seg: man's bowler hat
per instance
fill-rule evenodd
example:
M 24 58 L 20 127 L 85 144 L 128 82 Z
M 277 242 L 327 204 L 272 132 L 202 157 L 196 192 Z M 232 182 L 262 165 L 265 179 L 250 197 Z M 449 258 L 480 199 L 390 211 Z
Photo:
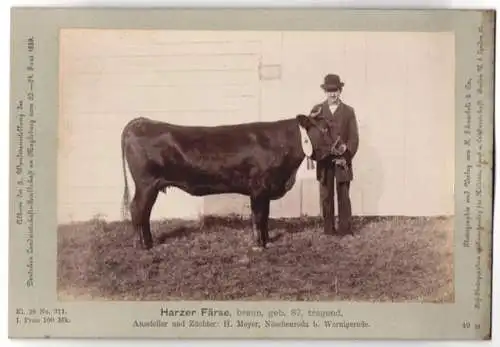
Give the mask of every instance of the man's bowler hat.
M 326 90 L 338 88 L 339 89 L 343 87 L 344 83 L 341 81 L 339 76 L 335 74 L 329 74 L 325 76 L 323 85 L 322 83 L 320 87 Z

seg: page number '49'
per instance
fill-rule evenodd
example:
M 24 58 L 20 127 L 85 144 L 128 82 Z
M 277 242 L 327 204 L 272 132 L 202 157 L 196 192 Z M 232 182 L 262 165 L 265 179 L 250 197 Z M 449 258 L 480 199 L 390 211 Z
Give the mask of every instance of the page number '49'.
M 471 323 L 468 321 L 466 321 L 462 323 L 462 327 L 465 329 L 467 329 L 471 327 Z M 480 329 L 480 324 L 474 324 L 474 328 L 477 330 Z

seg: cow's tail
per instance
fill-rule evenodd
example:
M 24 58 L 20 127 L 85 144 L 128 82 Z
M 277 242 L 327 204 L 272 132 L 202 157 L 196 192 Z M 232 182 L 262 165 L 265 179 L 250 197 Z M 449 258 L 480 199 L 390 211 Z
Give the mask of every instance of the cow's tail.
M 121 141 L 122 166 L 124 181 L 124 190 L 123 194 L 121 211 L 123 220 L 124 219 L 128 219 L 127 218 L 129 211 L 130 197 L 129 193 L 129 189 L 127 179 L 126 169 L 125 146 L 125 130 L 122 132 Z

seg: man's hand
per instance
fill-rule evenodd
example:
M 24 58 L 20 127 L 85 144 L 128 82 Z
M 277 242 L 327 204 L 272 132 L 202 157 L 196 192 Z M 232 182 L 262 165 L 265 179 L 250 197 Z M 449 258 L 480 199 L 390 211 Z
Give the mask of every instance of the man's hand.
M 341 156 L 342 155 L 346 152 L 347 148 L 346 144 L 343 143 L 338 146 L 339 147 L 334 147 L 333 150 L 333 154 L 337 156 Z
M 339 152 L 340 154 L 338 155 L 343 155 L 347 149 L 347 148 L 346 144 L 342 143 L 339 148 Z
M 346 167 L 347 163 L 346 159 L 342 158 L 338 159 L 334 159 L 333 161 L 335 165 L 343 167 Z

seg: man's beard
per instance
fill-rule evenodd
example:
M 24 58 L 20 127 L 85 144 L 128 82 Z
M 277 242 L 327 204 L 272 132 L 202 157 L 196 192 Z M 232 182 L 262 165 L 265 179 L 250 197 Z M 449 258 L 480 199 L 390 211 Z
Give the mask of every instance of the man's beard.
M 339 101 L 339 97 L 337 96 L 328 96 L 327 98 L 328 104 L 337 104 Z

